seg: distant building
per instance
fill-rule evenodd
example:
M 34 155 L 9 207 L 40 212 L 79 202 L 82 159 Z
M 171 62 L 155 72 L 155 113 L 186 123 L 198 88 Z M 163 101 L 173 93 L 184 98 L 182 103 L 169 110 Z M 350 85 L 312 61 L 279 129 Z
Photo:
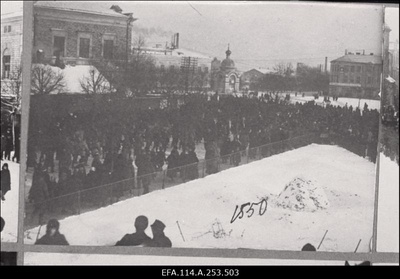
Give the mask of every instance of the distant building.
M 266 74 L 274 72 L 268 69 L 260 68 L 256 68 L 258 69 L 252 69 L 248 71 L 242 73 L 240 77 L 240 89 L 243 90 L 256 90 L 256 87 L 255 89 L 257 82 Z
M 22 10 L 20 11 L 1 15 L 1 78 L 2 82 L 9 79 L 12 74 L 17 71 L 19 67 L 21 62 L 22 44 Z
M 395 42 L 391 43 L 389 50 L 389 74 L 395 81 L 398 87 L 399 83 L 399 42 L 397 39 Z
M 212 70 L 211 74 L 212 78 L 212 84 L 211 89 L 216 92 L 224 94 L 227 94 L 239 92 L 240 74 L 238 70 L 236 69 L 234 61 L 230 58 L 231 52 L 228 46 L 228 50 L 226 52 L 226 58 L 221 62 L 215 58 L 212 62 L 211 66 Z
M 331 61 L 330 79 L 329 88 L 330 95 L 334 96 L 364 98 L 377 98 L 380 91 L 380 85 L 382 70 L 382 57 L 379 55 L 375 55 L 372 53 L 366 54 L 365 51 L 352 53 L 346 50 L 345 55 L 341 57 Z

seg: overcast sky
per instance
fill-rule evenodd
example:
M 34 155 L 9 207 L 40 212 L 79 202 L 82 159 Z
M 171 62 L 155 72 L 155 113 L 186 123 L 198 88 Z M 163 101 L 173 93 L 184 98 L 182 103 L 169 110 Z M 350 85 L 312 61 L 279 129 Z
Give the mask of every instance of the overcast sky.
M 392 42 L 396 42 L 394 41 L 399 40 L 399 8 L 386 8 L 385 13 L 385 20 L 386 24 L 393 30 L 390 33 L 390 41 Z
M 158 2 L 119 2 L 120 7 L 127 11 L 133 12 L 138 19 L 135 23 L 137 26 L 158 27 L 168 31 L 180 33 L 180 46 L 203 52 L 223 59 L 229 42 L 232 53 L 231 58 L 238 64 L 266 66 L 274 64 L 278 61 L 306 62 L 311 64 L 324 63 L 324 56 L 331 60 L 343 55 L 346 49 L 365 49 L 368 53 L 372 52 L 377 54 L 381 53 L 381 25 L 383 21 L 382 5 L 302 3 L 232 2 L 185 2 L 168 3 Z
M 360 50 L 365 49 L 367 53 L 381 54 L 381 25 L 383 21 L 383 11 L 381 5 L 352 4 L 312 3 L 225 2 L 186 1 L 170 2 L 129 2 L 111 1 L 106 3 L 118 4 L 126 12 L 133 12 L 137 20 L 134 24 L 136 28 L 153 28 L 166 34 L 180 32 L 180 46 L 223 59 L 229 42 L 232 53 L 231 57 L 240 68 L 263 67 L 270 67 L 280 61 L 295 62 L 304 62 L 310 64 L 323 64 L 325 55 L 329 61 L 343 55 L 345 49 Z M 1 1 L 2 12 L 16 9 L 20 4 L 15 1 L 9 2 Z M 169 34 L 161 43 L 169 40 Z

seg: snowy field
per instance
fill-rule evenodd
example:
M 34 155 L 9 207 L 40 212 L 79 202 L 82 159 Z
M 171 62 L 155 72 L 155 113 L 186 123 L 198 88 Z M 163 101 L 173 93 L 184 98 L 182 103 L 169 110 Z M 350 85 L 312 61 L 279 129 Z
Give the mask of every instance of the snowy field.
M 380 100 L 361 99 L 353 98 L 349 98 L 339 97 L 337 101 L 333 101 L 331 97 L 330 99 L 331 99 L 330 105 L 344 107 L 347 103 L 347 107 L 352 106 L 354 109 L 359 106 L 362 111 L 364 107 L 365 102 L 367 104 L 369 109 L 375 109 L 379 111 L 380 111 Z M 295 94 L 291 94 L 290 102 L 294 103 L 299 102 L 299 103 L 303 103 L 314 100 L 317 104 L 322 105 L 324 104 L 324 100 L 323 96 L 320 96 L 316 101 L 313 96 L 306 96 L 302 97 L 299 93 L 297 97 Z
M 136 197 L 78 216 L 72 216 L 60 221 L 61 225 L 60 231 L 64 234 L 71 245 L 113 245 L 126 234 L 134 231 L 134 220 L 139 215 L 148 216 L 150 224 L 157 218 L 166 224 L 165 234 L 171 239 L 174 247 L 209 248 L 243 248 L 285 250 L 300 250 L 307 242 L 317 247 L 328 229 L 325 239 L 319 249 L 321 251 L 353 252 L 361 238 L 358 252 L 368 252 L 372 233 L 375 177 L 375 165 L 367 160 L 336 146 L 330 146 L 311 144 L 311 145 L 228 170 L 171 188 L 152 192 L 144 196 Z M 329 208 L 313 211 L 297 211 L 277 205 L 278 196 L 289 182 L 299 177 L 314 181 L 315 185 L 322 188 L 329 202 Z M 254 214 L 248 219 L 247 214 L 231 223 L 236 207 L 246 203 L 257 203 L 265 197 L 269 197 L 267 211 L 261 217 L 258 205 L 254 207 Z M 24 233 L 26 243 L 33 244 L 38 231 L 38 226 Z M 150 227 L 145 231 L 152 237 Z M 182 238 L 177 221 L 182 231 Z
M 44 253 L 25 253 L 24 264 L 27 265 L 154 265 L 206 265 L 211 266 L 222 265 L 226 266 L 245 265 L 335 265 L 344 266 L 344 261 L 324 261 L 302 260 L 290 260 L 268 259 L 227 258 L 205 257 L 186 257 L 154 256 L 132 255 L 119 255 L 73 254 L 68 254 L 54 253 L 50 254 Z
M 6 201 L 1 201 L 1 216 L 6 222 L 4 229 L 1 233 L 1 242 L 17 242 L 18 221 L 18 216 L 19 186 L 19 182 L 20 164 L 10 161 L 5 161 L 1 160 L 1 167 L 4 163 L 8 163 L 10 171 L 11 177 L 11 189 L 5 196 Z
M 382 154 L 380 154 L 379 188 L 378 201 L 378 214 L 377 251 L 382 252 L 399 252 L 399 166 L 398 164 Z

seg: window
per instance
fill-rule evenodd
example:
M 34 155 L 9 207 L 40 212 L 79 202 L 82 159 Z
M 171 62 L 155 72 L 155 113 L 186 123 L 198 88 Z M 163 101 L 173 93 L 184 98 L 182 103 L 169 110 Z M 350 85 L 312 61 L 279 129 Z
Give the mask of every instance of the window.
M 349 70 L 349 66 L 345 65 L 347 66 L 344 66 L 344 72 L 348 72 Z
M 10 75 L 10 68 L 11 56 L 9 55 L 4 55 L 3 58 L 3 78 L 8 79 Z
M 370 76 L 368 76 L 367 81 L 368 84 L 371 84 L 372 82 L 372 77 Z
M 60 57 L 66 56 L 65 55 L 65 37 L 63 36 L 54 36 L 53 39 L 53 56 Z
M 344 76 L 343 79 L 343 83 L 348 83 L 348 76 Z
M 354 72 L 355 70 L 355 66 L 351 66 L 350 69 L 351 72 Z
M 205 67 L 205 71 L 207 74 L 209 70 L 208 67 Z
M 81 58 L 89 58 L 90 56 L 90 39 L 88 38 L 79 38 L 79 52 L 78 56 Z
M 11 25 L 8 25 L 4 26 L 3 34 L 4 33 L 10 33 L 11 31 Z
M 115 45 L 115 34 L 104 34 L 102 40 L 103 45 L 101 46 L 103 47 L 102 49 L 103 53 L 102 54 L 105 59 L 114 59 Z M 90 38 L 90 34 L 86 34 L 85 36 L 86 38 Z M 85 34 L 81 34 L 82 36 Z
M 356 83 L 359 84 L 361 83 L 361 78 L 362 77 L 358 76 L 356 78 Z
M 360 67 L 362 66 L 357 66 L 357 72 L 360 73 L 362 68 Z
M 163 72 L 165 70 L 165 66 L 162 64 L 161 66 L 160 64 L 160 68 Z
M 110 40 L 106 39 L 108 40 L 104 40 L 103 44 L 104 46 L 103 53 L 103 57 L 106 59 L 113 59 L 114 45 L 114 40 Z
M 353 84 L 354 82 L 354 77 L 351 76 L 349 79 L 349 83 Z

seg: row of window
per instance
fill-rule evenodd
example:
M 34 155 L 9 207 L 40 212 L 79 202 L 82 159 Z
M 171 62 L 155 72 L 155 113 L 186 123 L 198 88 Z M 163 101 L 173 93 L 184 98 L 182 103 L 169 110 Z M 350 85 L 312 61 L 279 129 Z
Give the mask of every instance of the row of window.
M 91 58 L 92 39 L 90 34 L 79 34 L 78 37 L 78 54 L 77 54 L 79 58 Z M 53 56 L 60 57 L 64 57 L 66 52 L 65 47 L 66 49 L 66 36 L 57 34 L 53 36 Z M 114 59 L 114 37 L 110 36 L 104 36 L 102 43 L 102 49 L 103 51 L 102 56 L 106 59 Z
M 199 66 L 198 68 L 197 66 L 197 71 L 200 72 L 204 71 L 203 70 L 201 66 Z M 160 67 L 161 70 L 165 70 L 165 68 L 166 68 L 164 64 L 161 64 Z M 170 69 L 172 70 L 175 69 L 175 65 L 170 65 L 169 68 Z M 204 70 L 205 73 L 208 73 L 209 69 L 208 67 L 205 67 Z M 194 68 L 193 69 L 194 71 Z
M 361 84 L 361 77 L 359 76 L 354 77 L 352 76 L 343 76 L 343 77 L 340 81 L 342 83 L 359 84 Z M 369 76 L 368 76 L 366 80 L 366 84 L 372 84 L 373 82 L 373 77 Z M 338 76 L 332 76 L 331 78 L 331 82 L 339 82 L 339 78 Z M 377 83 L 379 83 L 379 78 L 377 78 Z
M 346 72 L 357 73 L 361 73 L 363 69 L 363 67 L 360 65 L 347 65 L 333 64 L 332 67 L 332 72 L 343 72 L 348 73 Z M 364 67 L 365 71 L 369 73 L 371 73 L 373 70 L 373 66 L 369 65 Z

